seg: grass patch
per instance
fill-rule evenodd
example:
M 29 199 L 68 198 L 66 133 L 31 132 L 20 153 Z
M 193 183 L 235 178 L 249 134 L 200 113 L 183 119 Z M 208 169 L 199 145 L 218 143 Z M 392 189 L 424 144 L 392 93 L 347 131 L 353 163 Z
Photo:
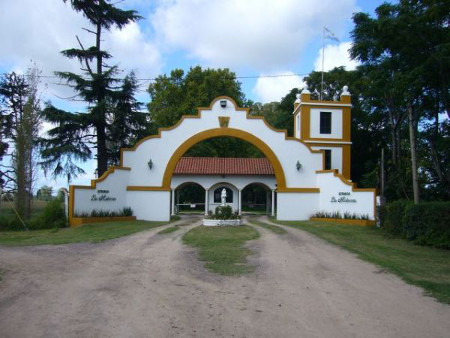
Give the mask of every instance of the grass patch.
M 286 234 L 287 232 L 286 230 L 278 226 L 272 225 L 273 224 L 269 224 L 250 218 L 249 221 L 250 223 L 255 225 L 260 226 L 271 231 L 276 234 Z
M 248 273 L 254 271 L 254 266 L 247 264 L 247 256 L 251 254 L 250 250 L 243 247 L 247 241 L 255 239 L 259 237 L 259 233 L 251 227 L 247 226 L 231 226 L 209 227 L 199 226 L 186 233 L 183 237 L 183 242 L 198 249 L 200 259 L 206 262 L 205 267 L 211 271 L 223 275 L 236 275 Z
M 168 234 L 176 231 L 180 229 L 181 228 L 177 225 L 173 226 L 172 226 L 162 230 L 157 233 L 159 234 Z
M 6 231 L 0 232 L 0 245 L 20 246 L 33 245 L 52 245 L 72 243 L 87 242 L 96 243 L 132 234 L 141 231 L 150 229 L 167 224 L 167 222 L 134 221 L 132 222 L 111 222 L 88 224 L 75 228 L 57 228 L 48 230 L 18 231 Z
M 405 240 L 391 237 L 384 230 L 374 227 L 365 227 L 319 222 L 290 222 L 272 220 L 277 223 L 292 226 L 309 232 L 327 241 L 340 246 L 356 254 L 362 259 L 375 264 L 390 272 L 399 276 L 407 283 L 422 287 L 427 293 L 443 303 L 450 304 L 450 251 L 428 247 L 419 246 Z

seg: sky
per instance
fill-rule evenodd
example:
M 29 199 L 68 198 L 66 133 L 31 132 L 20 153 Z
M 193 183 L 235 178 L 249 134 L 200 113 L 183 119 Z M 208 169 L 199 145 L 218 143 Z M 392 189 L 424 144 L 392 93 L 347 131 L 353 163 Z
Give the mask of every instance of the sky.
M 314 70 L 320 71 L 322 64 L 322 32 L 325 25 L 340 41 L 325 40 L 325 72 L 337 66 L 345 66 L 348 71 L 354 69 L 358 63 L 349 59 L 348 50 L 351 45 L 350 33 L 353 28 L 352 15 L 357 12 L 365 12 L 373 15 L 374 9 L 384 2 L 380 0 L 156 0 L 125 0 L 117 1 L 120 8 L 137 10 L 143 19 L 120 30 L 113 29 L 104 35 L 104 47 L 114 56 L 110 63 L 119 65 L 124 75 L 133 70 L 140 80 L 139 100 L 145 103 L 150 99 L 146 91 L 151 79 L 177 68 L 187 71 L 192 67 L 199 65 L 205 68 L 228 68 L 235 72 L 247 98 L 264 103 L 281 100 L 293 87 L 303 87 L 302 77 Z M 68 71 L 79 72 L 79 62 L 62 57 L 60 50 L 77 47 L 77 35 L 85 46 L 93 45 L 93 36 L 81 28 L 90 28 L 83 15 L 72 10 L 69 0 L 66 4 L 61 0 L 2 0 L 0 7 L 0 74 L 12 71 L 24 72 L 34 63 L 41 71 L 41 101 L 51 101 L 56 107 L 72 111 L 84 111 L 87 104 L 64 99 L 73 96 L 70 88 L 62 84 L 59 79 L 53 77 L 55 71 Z M 86 172 L 70 184 L 87 184 L 94 178 L 95 160 L 82 164 Z M 54 180 L 41 173 L 35 186 L 50 185 L 57 189 L 69 185 L 64 178 Z M 45 124 L 42 127 L 42 134 L 52 126 Z

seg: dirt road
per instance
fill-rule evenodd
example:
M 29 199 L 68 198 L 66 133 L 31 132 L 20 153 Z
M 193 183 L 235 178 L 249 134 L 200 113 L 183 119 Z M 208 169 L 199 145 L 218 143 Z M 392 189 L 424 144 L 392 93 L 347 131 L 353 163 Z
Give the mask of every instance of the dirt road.
M 351 254 L 299 230 L 287 228 L 288 235 L 277 235 L 259 227 L 261 238 L 252 242 L 249 247 L 255 252 L 250 261 L 257 266 L 256 273 L 242 277 L 224 277 L 207 272 L 197 259 L 195 251 L 181 243 L 181 236 L 199 223 L 197 218 L 187 218 L 179 222 L 192 223 L 173 233 L 158 236 L 159 228 L 99 244 L 81 244 L 14 248 L 0 247 L 0 268 L 5 271 L 0 286 L 0 337 L 306 337 L 448 337 L 450 333 L 450 307 L 423 296 L 421 289 L 407 285 L 395 276 L 381 272 L 377 267 L 361 261 Z

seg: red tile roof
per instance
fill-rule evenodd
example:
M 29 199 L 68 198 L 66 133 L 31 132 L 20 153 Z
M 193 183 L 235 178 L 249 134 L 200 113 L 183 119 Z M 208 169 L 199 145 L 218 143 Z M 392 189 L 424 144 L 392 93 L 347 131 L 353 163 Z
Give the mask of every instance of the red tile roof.
M 224 158 L 202 157 L 182 157 L 177 164 L 174 174 L 191 174 L 214 175 L 274 175 L 274 171 L 272 166 L 268 159 L 264 158 Z

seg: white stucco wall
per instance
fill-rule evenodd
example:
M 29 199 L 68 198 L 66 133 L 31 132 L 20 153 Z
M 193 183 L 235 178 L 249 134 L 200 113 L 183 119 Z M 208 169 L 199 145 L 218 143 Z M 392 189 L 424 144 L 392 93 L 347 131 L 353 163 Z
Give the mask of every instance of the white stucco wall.
M 95 189 L 75 189 L 74 204 L 74 214 L 86 213 L 90 214 L 93 210 L 114 211 L 120 211 L 125 207 L 132 206 L 127 204 L 127 198 L 126 189 L 129 179 L 130 171 L 126 170 L 116 170 L 104 180 L 97 183 Z M 114 201 L 110 200 L 106 201 L 104 197 L 116 199 Z M 101 192 L 102 190 L 109 192 Z
M 374 211 L 374 202 L 375 196 L 373 191 L 352 191 L 352 187 L 349 185 L 344 183 L 331 172 L 329 173 L 322 173 L 317 175 L 317 181 L 320 189 L 319 200 L 319 205 L 317 211 L 323 211 L 332 212 L 339 211 L 343 215 L 345 211 L 352 213 L 368 215 L 371 220 L 375 218 Z M 345 199 L 353 200 L 356 202 L 344 202 Z M 339 202 L 342 197 L 343 200 Z
M 139 220 L 166 221 L 170 220 L 170 191 L 127 191 L 127 200 L 129 205 L 133 208 L 134 214 L 137 218 Z
M 343 114 L 342 109 L 317 108 L 311 108 L 310 113 L 310 124 L 311 122 L 310 131 L 310 138 L 342 138 L 343 126 L 342 118 Z M 320 112 L 331 112 L 331 134 L 320 134 Z
M 277 193 L 277 220 L 308 220 L 319 206 L 319 193 Z
M 150 138 L 139 144 L 134 151 L 123 151 L 123 166 L 132 170 L 116 170 L 103 181 L 98 183 L 95 189 L 75 188 L 74 199 L 74 213 L 90 212 L 94 209 L 103 210 L 120 210 L 125 207 L 131 207 L 138 219 L 165 221 L 170 219 L 170 191 L 127 191 L 127 186 L 154 187 L 161 187 L 166 167 L 176 149 L 188 139 L 198 133 L 220 127 L 218 116 L 230 117 L 229 127 L 252 134 L 266 144 L 276 155 L 284 171 L 287 188 L 320 188 L 320 193 L 306 193 L 278 192 L 277 207 L 277 218 L 283 220 L 306 220 L 315 212 L 320 210 L 331 211 L 346 211 L 367 214 L 373 219 L 374 192 L 352 192 L 350 187 L 332 174 L 317 174 L 316 171 L 322 169 L 322 154 L 313 153 L 303 144 L 295 140 L 286 140 L 284 133 L 272 130 L 260 119 L 247 119 L 245 111 L 236 111 L 231 100 L 227 100 L 227 108 L 221 108 L 220 100 L 215 102 L 211 110 L 201 110 L 201 118 L 186 118 L 174 129 L 161 132 L 161 138 Z M 235 192 L 233 208 L 237 210 L 238 196 L 237 189 L 243 189 L 248 183 L 262 182 L 271 189 L 275 189 L 277 183 L 273 176 L 237 177 L 228 176 L 223 179 L 220 175 L 198 177 L 172 176 L 171 186 L 173 190 L 185 181 L 196 182 L 211 190 L 209 202 L 213 201 L 213 184 L 224 181 L 233 185 Z M 333 132 L 327 136 L 331 138 L 340 138 L 342 134 L 342 109 L 326 109 L 337 113 L 332 116 Z M 342 171 L 342 152 L 340 148 L 332 147 L 332 167 Z M 357 203 L 332 203 L 331 196 L 339 197 L 339 192 L 349 192 L 352 199 L 356 199 Z M 107 196 L 114 197 L 115 201 L 91 201 L 93 194 L 98 194 L 98 190 L 108 190 Z M 317 116 L 316 125 L 318 131 L 321 109 L 312 109 L 311 116 Z M 151 159 L 154 167 L 149 169 L 147 162 Z M 303 165 L 299 171 L 296 166 L 297 160 Z M 317 137 L 326 137 L 317 133 Z
M 175 128 L 169 131 L 162 131 L 161 138 L 151 138 L 139 145 L 135 151 L 123 151 L 123 165 L 133 169 L 129 184 L 133 186 L 161 186 L 164 172 L 169 161 L 176 149 L 190 137 L 207 130 L 220 128 L 218 116 L 230 117 L 229 127 L 251 133 L 269 146 L 276 155 L 284 170 L 287 187 L 310 187 L 315 181 L 315 171 L 322 169 L 322 154 L 313 153 L 303 144 L 294 140 L 286 140 L 284 132 L 277 132 L 267 127 L 261 119 L 246 119 L 246 111 L 236 111 L 232 102 L 227 99 L 227 108 L 220 107 L 220 101 L 216 101 L 211 110 L 201 111 L 201 119 L 193 118 L 188 118 Z M 297 160 L 302 163 L 301 175 L 296 169 Z M 153 163 L 153 170 L 148 169 L 147 163 L 150 158 Z

